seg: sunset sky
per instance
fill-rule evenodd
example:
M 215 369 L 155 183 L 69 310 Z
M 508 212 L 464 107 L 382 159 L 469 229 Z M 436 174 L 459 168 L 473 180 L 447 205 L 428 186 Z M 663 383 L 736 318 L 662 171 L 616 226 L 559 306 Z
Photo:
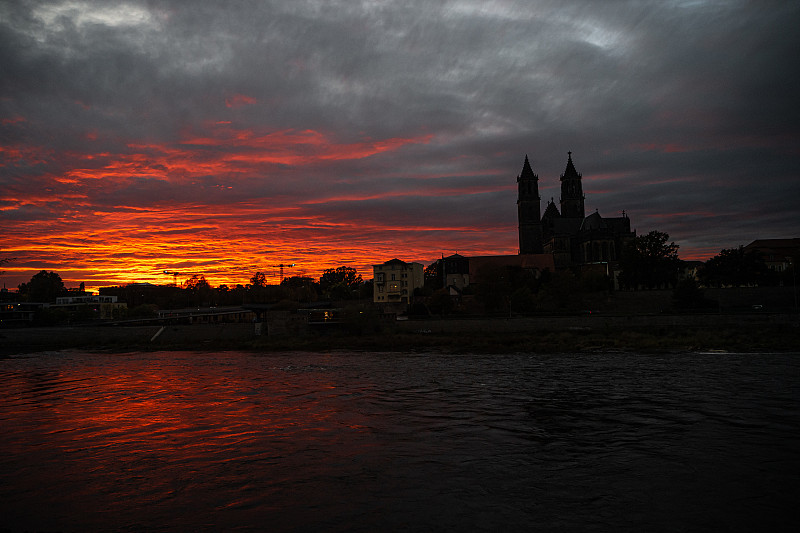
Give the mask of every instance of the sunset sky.
M 369 280 L 372 265 L 395 258 L 426 263 L 457 251 L 465 255 L 517 254 L 516 179 L 527 154 L 539 179 L 543 211 L 549 198 L 559 199 L 559 179 L 570 151 L 583 180 L 587 211 L 617 217 L 625 209 L 639 235 L 655 229 L 670 234 L 684 259 L 703 259 L 756 238 L 800 237 L 800 67 L 800 2 L 716 0 L 614 1 L 414 1 L 298 0 L 117 2 L 0 0 L 0 257 L 14 257 L 0 279 L 10 290 L 42 269 L 58 271 L 69 287 L 85 281 L 87 288 L 130 282 L 170 283 L 163 270 L 202 274 L 214 285 L 243 283 L 259 270 L 276 284 L 279 263 L 297 263 L 286 274 L 318 277 L 325 268 L 350 265 Z

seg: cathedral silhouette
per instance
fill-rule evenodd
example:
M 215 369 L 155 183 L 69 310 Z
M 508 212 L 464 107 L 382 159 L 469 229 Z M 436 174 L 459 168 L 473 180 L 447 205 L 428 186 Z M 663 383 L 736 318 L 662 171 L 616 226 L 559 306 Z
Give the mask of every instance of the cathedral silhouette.
M 534 173 L 526 154 L 521 174 L 517 177 L 518 190 L 519 254 L 552 254 L 556 269 L 580 265 L 601 263 L 610 264 L 619 261 L 624 244 L 635 237 L 635 231 L 631 230 L 629 217 L 623 212 L 623 216 L 611 218 L 603 217 L 596 211 L 587 217 L 585 213 L 585 197 L 582 186 L 582 174 L 577 172 L 571 157 L 572 152 L 568 152 L 568 159 L 565 171 L 560 177 L 561 186 L 560 211 L 552 199 L 548 203 L 542 216 L 538 186 L 539 177 Z

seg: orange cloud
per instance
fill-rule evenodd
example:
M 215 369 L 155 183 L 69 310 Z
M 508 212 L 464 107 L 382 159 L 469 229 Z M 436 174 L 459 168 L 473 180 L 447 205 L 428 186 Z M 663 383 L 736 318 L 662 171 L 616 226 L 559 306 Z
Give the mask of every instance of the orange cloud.
M 375 223 L 365 227 L 357 222 L 331 220 L 297 206 L 273 208 L 267 205 L 241 203 L 217 208 L 201 206 L 170 206 L 163 209 L 89 210 L 63 215 L 53 222 L 34 221 L 14 230 L 8 241 L 15 243 L 13 247 L 3 246 L 3 253 L 19 259 L 13 264 L 4 266 L 8 276 L 20 276 L 24 281 L 41 268 L 58 271 L 69 287 L 83 282 L 90 288 L 111 284 L 135 282 L 166 283 L 173 281 L 162 270 L 201 272 L 212 285 L 246 283 L 256 270 L 264 272 L 272 283 L 278 283 L 278 269 L 273 265 L 297 263 L 291 274 L 319 277 L 324 269 L 344 265 L 353 266 L 366 280 L 372 277 L 371 265 L 399 256 L 409 260 L 429 261 L 458 249 L 463 253 L 515 253 L 517 244 L 513 227 L 429 227 L 419 224 L 398 225 Z M 442 249 L 443 235 L 448 235 L 454 249 Z
M 428 260 L 440 256 L 441 231 L 461 236 L 460 250 L 482 250 L 483 242 L 499 243 L 494 228 L 466 231 L 462 228 L 399 227 L 378 221 L 365 228 L 356 216 L 352 222 L 320 214 L 310 205 L 284 203 L 292 199 L 240 199 L 214 206 L 200 196 L 185 195 L 180 201 L 148 193 L 143 184 L 181 185 L 201 177 L 220 176 L 263 177 L 264 165 L 287 164 L 302 167 L 327 162 L 359 159 L 399 149 L 410 144 L 430 142 L 431 135 L 340 143 L 322 132 L 311 130 L 289 130 L 265 133 L 224 124 L 208 124 L 202 134 L 188 134 L 176 143 L 130 143 L 125 152 L 63 153 L 56 157 L 53 152 L 18 145 L 1 151 L 10 159 L 33 156 L 65 170 L 35 178 L 41 186 L 0 191 L 2 211 L 16 222 L 3 234 L 2 252 L 18 259 L 6 269 L 3 280 L 16 279 L 12 287 L 41 269 L 56 270 L 70 287 L 84 281 L 90 289 L 105 285 L 135 282 L 167 283 L 163 270 L 202 272 L 212 285 L 246 283 L 256 270 L 264 272 L 276 284 L 278 263 L 298 263 L 291 273 L 318 277 L 324 269 L 346 264 L 355 267 L 368 280 L 371 276 L 371 265 L 401 255 L 408 260 Z M 387 198 L 411 194 L 394 192 L 385 194 L 335 195 L 319 203 Z M 443 187 L 427 191 L 433 194 L 462 194 L 466 191 Z M 225 194 L 234 183 L 215 185 L 218 195 Z M 146 203 L 131 201 L 124 194 L 141 194 Z M 125 193 L 110 204 L 108 199 L 117 189 Z M 508 249 L 515 252 L 514 236 L 511 232 Z

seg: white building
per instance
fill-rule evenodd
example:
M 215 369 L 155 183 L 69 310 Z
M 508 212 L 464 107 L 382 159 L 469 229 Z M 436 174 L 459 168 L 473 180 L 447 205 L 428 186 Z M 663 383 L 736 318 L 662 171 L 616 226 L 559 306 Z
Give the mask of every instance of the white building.
M 69 313 L 83 313 L 87 316 L 107 320 L 116 318 L 121 309 L 127 309 L 127 303 L 117 301 L 117 296 L 105 295 L 83 295 L 79 296 L 73 296 L 57 297 L 55 305 L 49 307 L 56 309 L 61 309 Z
M 407 263 L 396 258 L 379 265 L 373 265 L 373 278 L 374 288 L 373 303 L 410 303 L 414 289 L 424 287 L 424 269 L 421 263 L 413 262 Z

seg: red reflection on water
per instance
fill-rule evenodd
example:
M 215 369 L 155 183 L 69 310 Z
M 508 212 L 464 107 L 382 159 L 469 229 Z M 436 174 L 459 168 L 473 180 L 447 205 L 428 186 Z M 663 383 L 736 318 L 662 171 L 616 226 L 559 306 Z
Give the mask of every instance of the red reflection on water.
M 10 473 L 3 481 L 14 490 L 0 490 L 7 506 L 15 509 L 11 522 L 49 529 L 75 523 L 77 509 L 81 510 L 82 527 L 106 527 L 118 517 L 121 523 L 174 524 L 176 514 L 192 528 L 223 510 L 235 513 L 229 520 L 248 513 L 292 505 L 293 500 L 282 491 L 311 476 L 346 476 L 351 460 L 373 444 L 365 420 L 347 406 L 348 399 L 323 369 L 314 367 L 270 366 L 251 356 L 231 357 L 230 364 L 204 364 L 195 360 L 199 355 L 157 354 L 146 358 L 120 356 L 115 365 L 84 365 L 71 368 L 68 376 L 56 371 L 18 380 L 15 393 L 26 400 L 9 416 L 2 410 L 5 434 L 0 441 L 6 460 L 0 469 Z M 39 517 L 39 506 L 47 506 L 48 512 Z

